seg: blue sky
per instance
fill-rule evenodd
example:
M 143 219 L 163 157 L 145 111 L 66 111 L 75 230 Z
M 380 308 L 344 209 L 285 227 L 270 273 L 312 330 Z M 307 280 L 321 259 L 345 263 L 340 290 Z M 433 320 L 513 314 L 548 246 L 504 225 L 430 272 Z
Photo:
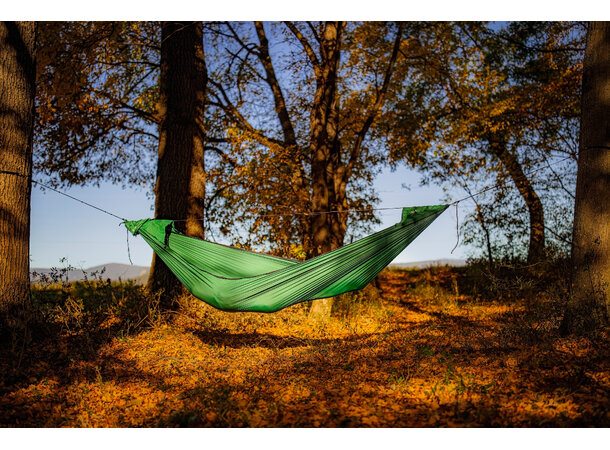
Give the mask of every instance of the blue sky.
M 31 267 L 61 267 L 66 263 L 60 263 L 60 258 L 66 258 L 68 263 L 76 267 L 86 268 L 112 262 L 129 264 L 125 228 L 119 225 L 119 220 L 51 191 L 42 192 L 40 188 L 34 186 L 32 195 L 31 252 Z M 439 186 L 419 186 L 420 177 L 416 171 L 400 168 L 393 172 L 385 170 L 376 178 L 375 185 L 381 199 L 379 208 L 441 204 L 445 194 Z M 102 183 L 100 187 L 75 187 L 65 191 L 74 196 L 122 217 L 133 219 L 152 217 L 154 200 L 147 197 L 146 192 Z M 466 249 L 460 246 L 454 252 L 450 253 L 456 242 L 455 210 L 451 207 L 441 216 L 397 258 L 394 262 L 407 262 L 446 258 L 464 258 Z M 130 257 L 135 265 L 149 266 L 152 258 L 152 251 L 141 238 L 129 236 Z M 400 219 L 400 210 L 378 211 L 382 224 L 376 226 L 375 231 L 391 225 Z M 464 197 L 464 193 L 456 189 L 454 198 Z M 410 185 L 410 190 L 402 189 L 403 184 Z M 460 207 L 460 215 L 464 214 L 465 208 Z

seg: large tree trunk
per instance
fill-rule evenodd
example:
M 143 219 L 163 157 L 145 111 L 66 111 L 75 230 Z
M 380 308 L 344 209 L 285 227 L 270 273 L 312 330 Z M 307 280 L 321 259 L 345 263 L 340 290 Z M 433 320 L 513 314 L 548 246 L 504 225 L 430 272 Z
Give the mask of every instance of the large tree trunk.
M 518 190 L 527 206 L 529 215 L 529 229 L 530 231 L 528 253 L 527 259 L 528 263 L 535 263 L 545 259 L 545 240 L 544 213 L 542 203 L 533 186 L 525 174 L 518 160 L 515 156 L 507 147 L 505 140 L 501 139 L 490 140 L 490 148 L 493 154 L 497 156 L 502 163 Z
M 34 122 L 36 22 L 0 22 L 0 321 L 21 313 L 27 309 L 30 303 L 29 260 L 30 209 L 33 126 Z
M 160 91 L 159 110 L 160 119 L 159 132 L 158 165 L 156 186 L 155 219 L 179 219 L 175 226 L 188 235 L 201 238 L 205 237 L 203 220 L 205 191 L 203 114 L 205 103 L 205 92 L 207 77 L 203 48 L 203 24 L 199 22 L 164 22 L 162 26 Z M 163 308 L 171 308 L 175 297 L 183 293 L 183 287 L 176 277 L 155 254 L 153 258 L 149 280 L 149 287 L 154 291 L 162 291 L 161 304 Z
M 320 42 L 320 63 L 319 72 L 316 78 L 316 89 L 310 122 L 310 148 L 312 157 L 311 168 L 312 192 L 312 210 L 318 212 L 327 212 L 342 205 L 337 204 L 334 176 L 340 160 L 340 146 L 338 140 L 337 76 L 339 67 L 341 34 L 343 25 L 341 22 L 327 22 Z M 332 214 L 321 214 L 311 216 L 311 250 L 310 255 L 314 257 L 340 247 L 343 243 L 343 235 L 333 234 L 340 232 L 341 227 L 335 224 L 337 218 Z M 319 319 L 329 317 L 332 307 L 332 298 L 313 301 L 309 316 Z
M 610 22 L 590 22 L 589 27 L 584 62 L 582 87 L 581 122 L 572 251 L 572 271 L 571 294 L 561 328 L 562 333 L 579 332 L 586 332 L 608 323 L 610 312 Z

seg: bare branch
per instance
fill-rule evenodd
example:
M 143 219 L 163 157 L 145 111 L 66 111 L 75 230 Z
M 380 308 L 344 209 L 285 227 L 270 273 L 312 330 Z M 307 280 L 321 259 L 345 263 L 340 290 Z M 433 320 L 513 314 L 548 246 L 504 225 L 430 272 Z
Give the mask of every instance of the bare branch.
M 317 41 L 319 43 L 321 43 L 321 39 L 318 33 L 318 32 L 310 21 L 307 21 L 306 23 L 310 29 L 314 37 Z
M 284 139 L 286 146 L 296 146 L 296 136 L 286 104 L 284 96 L 273 66 L 269 51 L 269 46 L 262 22 L 255 22 L 255 27 L 260 43 L 258 55 L 266 73 L 266 80 L 272 92 L 275 106 L 275 110 L 281 125 L 283 131 Z
M 244 43 L 232 26 L 230 22 L 226 22 L 225 24 L 232 34 L 231 35 L 232 38 L 239 43 L 239 45 L 249 53 L 250 53 L 254 54 L 258 56 L 258 52 L 254 49 L 257 47 L 253 44 L 248 44 Z
M 161 119 L 156 115 L 129 104 L 122 100 L 118 100 L 109 95 L 102 91 L 97 91 L 98 94 L 112 102 L 117 104 L 124 109 L 126 109 L 134 113 L 139 117 L 143 119 L 147 120 L 153 123 L 158 124 Z
M 128 130 L 133 132 L 129 136 L 136 135 L 141 135 L 145 136 L 158 140 L 158 135 L 144 130 L 129 126 L 123 125 L 123 129 Z
M 294 35 L 298 39 L 309 58 L 313 66 L 313 67 L 317 77 L 320 71 L 320 66 L 319 61 L 314 51 L 309 42 L 303 35 L 294 23 L 288 21 L 284 21 L 285 24 Z
M 284 143 L 276 139 L 270 138 L 268 137 L 262 132 L 253 127 L 249 122 L 239 111 L 233 104 L 221 84 L 213 80 L 209 80 L 209 83 L 218 90 L 222 98 L 222 100 L 216 96 L 218 102 L 210 102 L 210 104 L 220 107 L 232 119 L 239 123 L 244 130 L 255 140 L 259 143 L 265 146 L 270 147 L 278 145 L 283 147 Z
M 160 118 L 155 114 L 150 113 L 127 103 L 123 101 L 118 101 L 120 106 L 133 112 L 141 118 L 157 124 L 160 122 Z
M 220 156 L 220 158 L 227 162 L 234 168 L 238 165 L 237 164 L 234 159 L 230 158 L 226 153 L 226 152 L 217 147 L 213 146 L 209 146 L 205 145 L 204 150 L 206 150 L 213 151 Z
M 205 137 L 207 138 L 205 138 L 207 142 L 216 143 L 225 143 L 228 141 L 224 138 L 220 138 L 208 136 Z
M 357 135 L 356 141 L 352 149 L 346 171 L 346 177 L 349 177 L 355 161 L 359 155 L 363 141 L 370 127 L 374 121 L 382 107 L 385 97 L 394 69 L 401 43 L 404 24 L 400 21 L 398 28 L 391 55 L 386 71 L 382 86 L 377 95 L 376 102 L 369 112 L 360 130 Z

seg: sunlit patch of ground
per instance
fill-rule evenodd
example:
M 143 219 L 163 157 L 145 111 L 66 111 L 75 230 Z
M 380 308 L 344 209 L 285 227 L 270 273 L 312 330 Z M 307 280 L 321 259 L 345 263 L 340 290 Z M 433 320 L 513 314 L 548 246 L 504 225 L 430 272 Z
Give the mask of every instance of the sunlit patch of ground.
M 121 426 L 362 426 L 385 427 L 446 426 L 610 426 L 610 384 L 609 349 L 607 335 L 594 339 L 557 337 L 557 318 L 551 313 L 531 315 L 529 302 L 496 303 L 476 301 L 451 290 L 445 293 L 405 290 L 407 272 L 387 271 L 380 281 L 383 298 L 374 304 L 363 304 L 325 322 L 310 321 L 304 304 L 274 314 L 223 313 L 194 300 L 185 300 L 182 309 L 157 326 L 126 337 L 106 336 L 98 346 L 86 339 L 89 330 L 61 334 L 53 340 L 32 347 L 19 372 L 0 381 L 0 426 L 73 426 L 96 427 Z M 11 371 L 9 362 L 3 362 L 3 374 Z

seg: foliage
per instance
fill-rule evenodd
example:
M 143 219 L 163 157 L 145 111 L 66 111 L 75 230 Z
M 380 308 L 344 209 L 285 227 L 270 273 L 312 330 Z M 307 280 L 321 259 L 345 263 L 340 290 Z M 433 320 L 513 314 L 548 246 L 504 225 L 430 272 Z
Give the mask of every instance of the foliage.
M 37 109 L 38 121 L 35 133 L 34 165 L 37 172 L 46 175 L 54 185 L 95 184 L 104 180 L 123 185 L 150 185 L 154 178 L 154 159 L 157 137 L 156 133 L 159 65 L 159 25 L 155 22 L 40 22 L 38 32 Z
M 462 229 L 466 244 L 474 244 L 477 249 L 489 247 L 495 258 L 523 256 L 527 250 L 528 206 L 516 187 L 505 158 L 500 157 L 497 148 L 501 143 L 505 155 L 514 155 L 514 162 L 543 203 L 547 240 L 556 251 L 566 252 L 569 248 L 572 209 L 574 190 L 584 32 L 584 24 L 568 22 L 450 23 L 423 23 L 413 27 L 399 70 L 406 81 L 402 90 L 381 118 L 393 161 L 405 161 L 424 170 L 424 183 L 441 182 L 445 185 L 465 188 L 465 196 L 492 186 L 499 187 L 475 198 Z
M 70 333 L 75 332 L 83 332 L 90 328 L 108 328 L 119 323 L 121 332 L 126 333 L 138 330 L 142 327 L 156 324 L 160 317 L 158 307 L 159 300 L 157 296 L 150 295 L 143 286 L 137 285 L 130 281 L 126 282 L 114 282 L 98 277 L 87 281 L 68 282 L 63 280 L 58 283 L 50 282 L 33 286 L 32 293 L 34 303 L 41 315 L 41 320 L 48 326 L 52 327 L 57 326 L 62 331 Z
M 209 66 L 211 81 L 211 129 L 221 131 L 211 139 L 215 144 L 209 154 L 217 159 L 217 168 L 209 172 L 211 184 L 209 217 L 223 235 L 246 246 L 269 244 L 274 252 L 287 256 L 290 243 L 297 242 L 311 257 L 312 251 L 311 216 L 305 214 L 313 210 L 315 178 L 314 154 L 325 138 L 330 147 L 326 170 L 333 181 L 328 181 L 329 197 L 328 210 L 355 209 L 359 212 L 328 217 L 339 222 L 337 229 L 348 228 L 354 236 L 368 229 L 368 225 L 377 221 L 369 209 L 378 199 L 370 185 L 385 158 L 381 147 L 373 145 L 369 138 L 375 131 L 375 118 L 390 93 L 383 89 L 384 80 L 392 75 L 392 45 L 400 36 L 394 23 L 386 23 L 365 33 L 360 31 L 361 23 L 340 24 L 339 51 L 341 55 L 336 86 L 323 75 L 334 62 L 325 59 L 323 37 L 329 28 L 328 23 L 224 23 L 209 27 Z M 315 137 L 316 124 L 334 130 L 336 137 Z M 330 107 L 322 102 L 324 83 L 328 84 Z M 378 40 L 385 43 L 369 50 L 368 42 Z M 345 231 L 333 231 L 342 244 Z M 244 228 L 250 237 L 243 240 Z M 328 114 L 323 121 L 317 117 Z
M 463 187 L 468 194 L 497 183 L 501 187 L 477 197 L 462 224 L 463 241 L 498 258 L 522 256 L 527 246 L 527 207 L 502 164 L 488 149 L 492 136 L 502 136 L 543 202 L 546 232 L 551 253 L 565 253 L 569 248 L 572 208 L 583 37 L 583 24 L 574 22 L 440 23 L 346 22 L 342 28 L 333 117 L 325 121 L 337 134 L 327 170 L 334 178 L 326 184 L 338 193 L 329 210 L 355 209 L 359 212 L 329 216 L 339 240 L 367 232 L 376 219 L 369 209 L 379 200 L 371 184 L 382 166 L 406 161 L 424 174 L 424 182 Z M 313 188 L 312 155 L 317 145 L 312 126 L 325 80 L 319 73 L 324 61 L 320 39 L 328 26 L 324 22 L 270 23 L 223 22 L 205 24 L 205 49 L 210 78 L 206 116 L 206 220 L 210 239 L 225 237 L 237 245 L 262 248 L 283 256 L 311 256 Z M 107 180 L 125 185 L 153 186 L 158 118 L 159 24 L 155 22 L 42 22 L 40 35 L 36 169 L 57 184 L 85 184 Z M 396 38 L 400 38 L 395 63 L 391 63 Z
M 265 244 L 275 252 L 289 256 L 291 244 L 301 245 L 294 256 L 307 250 L 310 217 L 281 215 L 311 211 L 311 115 L 317 83 L 312 65 L 297 34 L 315 47 L 325 24 L 292 23 L 295 32 L 286 24 L 205 23 L 205 45 L 210 74 L 209 107 L 204 120 L 208 133 L 206 145 L 207 197 L 207 223 L 211 225 L 211 236 L 218 232 L 231 238 L 235 244 L 248 246 Z M 41 24 L 40 43 L 36 170 L 57 185 L 96 183 L 105 180 L 124 185 L 152 185 L 155 164 L 154 151 L 157 146 L 159 53 L 159 24 L 155 22 L 53 22 Z M 365 137 L 370 125 L 364 123 L 377 113 L 376 99 L 381 101 L 380 87 L 391 48 L 390 36 L 396 26 L 390 23 L 366 38 L 373 42 L 378 37 L 387 44 L 375 50 L 377 56 L 360 65 L 357 55 L 367 51 L 358 33 L 351 34 L 359 24 L 348 24 L 343 52 L 356 55 L 342 66 L 337 95 L 341 106 L 340 123 L 342 150 L 336 171 L 347 169 L 346 198 L 330 208 L 364 210 L 355 214 L 341 216 L 356 236 L 376 220 L 366 209 L 378 200 L 370 186 L 383 156 L 366 141 L 356 144 L 360 136 Z M 243 239 L 244 227 L 251 237 Z
M 33 309 L 29 327 L 38 331 L 36 338 L 44 338 L 45 334 L 58 332 L 72 334 L 85 332 L 90 329 L 107 329 L 120 334 L 127 334 L 160 323 L 159 296 L 150 294 L 146 288 L 135 280 L 114 282 L 104 276 L 105 269 L 91 272 L 82 271 L 83 281 L 69 281 L 68 274 L 77 268 L 67 264 L 62 267 L 54 267 L 47 273 L 31 272 Z M 65 263 L 65 257 L 59 261 Z
M 311 322 L 304 304 L 273 314 L 223 313 L 186 296 L 181 300 L 181 308 L 157 323 L 126 334 L 117 315 L 118 323 L 94 320 L 69 329 L 63 326 L 49 330 L 46 338 L 30 344 L 19 365 L 3 345 L 0 351 L 0 422 L 3 426 L 74 426 L 78 427 L 141 426 L 195 427 L 200 426 L 302 427 L 311 426 L 394 427 L 437 426 L 609 426 L 610 373 L 607 330 L 594 336 L 561 338 L 557 332 L 559 316 L 557 291 L 543 292 L 562 280 L 559 275 L 543 280 L 542 270 L 537 288 L 498 298 L 482 291 L 487 279 L 479 266 L 460 269 L 386 270 L 379 279 L 379 307 L 367 307 L 364 296 L 358 314 L 345 314 L 339 308 L 327 322 Z M 118 308 L 115 298 L 139 294 L 124 285 L 86 294 L 97 297 L 102 310 Z M 38 305 L 53 305 L 54 288 L 37 290 Z M 506 282 L 519 278 L 507 269 L 496 278 Z M 96 307 L 82 297 L 72 297 L 76 301 Z M 524 281 L 535 275 L 521 276 Z

